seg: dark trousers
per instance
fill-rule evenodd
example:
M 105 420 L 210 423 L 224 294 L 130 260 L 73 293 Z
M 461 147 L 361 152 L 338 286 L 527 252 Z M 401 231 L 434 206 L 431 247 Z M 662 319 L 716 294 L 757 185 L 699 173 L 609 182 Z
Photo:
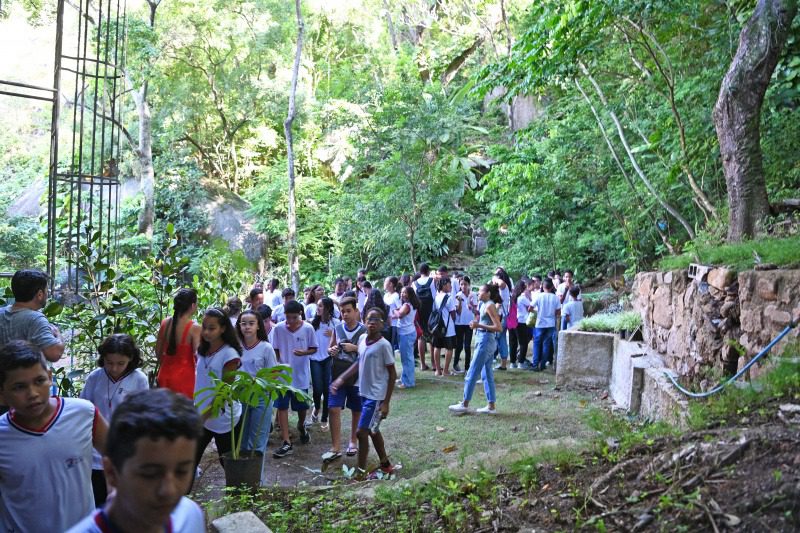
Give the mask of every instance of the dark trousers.
M 103 507 L 107 498 L 107 483 L 103 470 L 97 470 L 93 469 L 91 475 L 92 486 L 95 502 L 95 506 L 99 508 Z
M 203 427 L 203 432 L 198 443 L 195 460 L 195 466 L 199 465 L 206 447 L 208 446 L 212 439 L 214 440 L 218 451 L 220 464 L 224 464 L 223 455 L 231 451 L 232 445 L 231 432 L 221 433 L 215 433 Z M 239 431 L 241 424 L 241 419 L 235 427 L 234 431 Z
M 522 323 L 517 326 L 516 330 L 516 338 L 518 346 L 518 351 L 517 362 L 520 364 L 525 363 L 528 351 L 528 345 L 530 342 L 532 337 L 530 328 L 526 324 Z M 511 348 L 512 358 L 515 349 Z
M 463 370 L 466 371 L 469 367 L 471 359 L 471 346 L 473 334 L 473 330 L 467 325 L 461 325 L 455 324 L 456 336 L 456 343 L 454 361 L 454 365 L 458 364 L 460 360 L 460 356 L 463 348 L 465 355 L 465 362 Z
M 321 421 L 324 423 L 328 421 L 328 398 L 331 379 L 332 358 L 329 357 L 322 361 L 310 360 L 310 366 L 313 392 L 314 410 L 318 411 L 322 408 Z

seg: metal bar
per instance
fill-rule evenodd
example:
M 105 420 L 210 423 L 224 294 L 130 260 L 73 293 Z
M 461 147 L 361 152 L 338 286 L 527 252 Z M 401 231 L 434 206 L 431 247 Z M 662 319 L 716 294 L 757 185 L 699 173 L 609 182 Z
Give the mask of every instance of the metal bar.
M 83 172 L 84 168 L 84 127 L 86 91 L 87 88 L 85 83 L 86 65 L 89 29 L 88 28 L 90 0 L 87 0 L 85 6 L 86 12 L 84 18 L 84 26 L 82 34 L 82 42 L 79 42 L 79 51 L 81 46 L 83 47 L 83 53 L 78 52 L 78 56 L 82 55 L 83 59 L 81 70 L 81 98 L 82 102 L 80 116 L 80 123 L 78 136 L 79 140 L 78 165 L 78 173 Z M 80 245 L 82 230 L 81 225 L 84 221 L 83 218 L 82 193 L 83 187 L 77 186 L 77 211 L 78 219 L 77 224 L 78 228 L 76 232 L 76 250 L 80 250 Z M 79 273 L 77 267 L 75 270 L 75 288 L 77 292 L 80 285 Z M 88 241 L 89 235 L 86 236 Z
M 63 67 L 60 68 L 64 71 L 78 73 L 76 70 L 61 66 Z M 102 77 L 109 78 L 120 78 L 123 76 L 119 75 L 114 75 L 112 76 L 104 76 Z M 90 74 L 87 73 L 86 76 L 89 77 L 95 77 L 94 75 Z
M 54 57 L 54 87 L 53 104 L 51 114 L 51 138 L 48 185 L 48 226 L 47 249 L 47 266 L 49 277 L 49 285 L 52 290 L 55 280 L 55 263 L 57 254 L 55 248 L 56 222 L 56 201 L 57 189 L 55 177 L 58 169 L 58 144 L 60 111 L 61 67 L 61 57 L 63 42 L 64 10 L 64 0 L 59 0 L 57 5 L 56 34 Z
M 68 56 L 64 55 L 63 58 L 66 59 L 73 60 L 79 62 L 84 61 L 84 62 L 88 61 L 93 63 L 98 62 L 103 63 L 103 61 L 99 61 L 98 59 L 94 59 L 89 57 L 82 57 Z M 117 66 L 113 64 L 112 64 L 107 65 L 117 70 Z
M 99 175 L 94 175 L 74 173 L 58 173 L 56 178 L 67 178 L 62 180 L 69 183 L 78 184 L 89 185 L 99 181 L 101 183 L 94 185 L 115 186 L 119 184 L 118 178 Z
M 31 99 L 45 101 L 52 103 L 54 101 L 53 97 L 44 97 L 11 92 L 7 91 L 0 91 L 0 95 L 6 95 L 16 97 Z
M 95 161 L 98 156 L 96 152 L 97 124 L 98 113 L 97 111 L 99 95 L 99 72 L 100 48 L 102 44 L 101 36 L 103 17 L 103 0 L 100 0 L 98 4 L 97 32 L 96 49 L 96 62 L 94 62 L 94 88 L 92 113 L 91 143 L 89 164 L 90 174 L 95 175 Z M 93 217 L 94 205 L 94 199 L 93 188 L 90 186 L 89 197 L 89 214 L 88 219 L 92 234 L 95 230 Z M 102 173 L 102 161 L 98 164 L 99 168 Z M 102 160 L 102 152 L 99 157 Z M 101 242 L 100 238 L 97 243 Z
M 44 91 L 53 93 L 57 93 L 58 89 L 42 87 L 37 86 L 23 83 L 4 80 L 0 80 L 0 85 L 8 85 L 25 88 Z

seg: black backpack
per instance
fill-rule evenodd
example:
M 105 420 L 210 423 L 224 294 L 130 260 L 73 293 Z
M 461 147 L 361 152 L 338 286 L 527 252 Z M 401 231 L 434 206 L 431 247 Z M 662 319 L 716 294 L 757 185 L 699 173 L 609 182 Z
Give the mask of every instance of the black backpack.
M 448 323 L 446 320 L 450 319 L 450 314 L 445 306 L 450 295 L 446 294 L 442 300 L 441 305 L 433 308 L 429 317 L 428 324 L 429 332 L 433 338 L 443 338 L 446 336 Z
M 425 302 L 431 304 L 432 304 L 434 298 L 432 293 L 431 286 L 433 281 L 430 277 L 428 281 L 424 286 L 415 281 L 416 294 L 421 303 Z

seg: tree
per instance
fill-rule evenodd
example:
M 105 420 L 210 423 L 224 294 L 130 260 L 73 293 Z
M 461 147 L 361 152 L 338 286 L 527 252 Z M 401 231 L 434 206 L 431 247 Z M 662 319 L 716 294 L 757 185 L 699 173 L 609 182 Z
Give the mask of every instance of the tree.
M 287 147 L 288 175 L 288 182 L 289 186 L 288 195 L 288 261 L 292 286 L 296 293 L 299 291 L 300 282 L 299 265 L 299 257 L 297 251 L 297 236 L 295 186 L 295 167 L 293 147 L 292 125 L 296 116 L 296 105 L 295 101 L 297 89 L 299 70 L 303 44 L 304 26 L 301 9 L 300 0 L 295 0 L 295 6 L 297 25 L 297 40 L 290 87 L 287 118 L 284 122 L 284 131 Z
M 769 83 L 787 39 L 792 22 L 797 12 L 797 0 L 759 0 L 753 13 L 742 29 L 736 54 L 723 80 L 713 113 L 727 186 L 729 205 L 729 217 L 728 240 L 734 242 L 754 236 L 760 224 L 769 213 L 769 208 L 760 142 L 760 119 L 762 103 Z

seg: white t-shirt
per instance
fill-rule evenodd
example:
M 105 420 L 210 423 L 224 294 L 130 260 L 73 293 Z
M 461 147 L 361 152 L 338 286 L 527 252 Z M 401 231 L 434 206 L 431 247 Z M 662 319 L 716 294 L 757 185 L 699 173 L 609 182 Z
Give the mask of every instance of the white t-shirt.
M 475 314 L 478 308 L 478 300 L 476 292 L 472 292 L 468 295 L 464 295 L 463 291 L 459 291 L 456 295 L 456 298 L 462 299 L 461 304 L 461 310 L 457 314 L 455 320 L 455 325 L 468 325 L 471 321 L 475 319 Z
M 80 397 L 93 403 L 105 420 L 109 421 L 113 412 L 129 393 L 140 390 L 145 390 L 149 388 L 148 378 L 143 371 L 137 368 L 115 381 L 109 376 L 104 368 L 96 368 L 86 378 L 84 388 L 81 393 Z M 97 451 L 93 451 L 92 466 L 93 470 L 103 470 L 101 455 Z
M 164 531 L 170 531 L 174 533 L 206 533 L 204 514 L 198 504 L 188 498 L 183 496 L 169 517 L 170 523 L 165 525 Z M 97 509 L 93 512 L 67 531 L 67 533 L 103 533 L 106 531 L 96 524 L 96 517 L 102 510 Z
M 569 294 L 567 285 L 566 281 L 559 284 L 556 290 L 556 294 L 561 301 L 563 296 L 563 303 L 565 303 L 576 300 Z
M 401 305 L 401 300 L 399 294 L 396 292 L 392 293 L 385 293 L 383 297 L 384 303 L 388 309 L 388 314 L 391 318 L 393 314 Z M 399 325 L 399 319 L 391 319 L 391 326 L 396 327 Z
M 434 303 L 434 308 L 442 310 L 443 318 L 444 321 L 447 326 L 445 337 L 450 337 L 455 336 L 455 321 L 451 312 L 455 313 L 456 303 L 449 293 L 440 292 L 436 296 Z M 447 301 L 445 305 L 442 309 L 442 303 L 445 297 L 447 295 Z
M 294 350 L 308 350 L 312 348 L 317 349 L 316 333 L 312 326 L 306 322 L 302 322 L 300 327 L 293 332 L 288 329 L 285 320 L 274 327 L 272 333 L 273 346 L 277 351 L 280 362 L 292 366 L 292 385 L 299 389 L 305 390 L 309 388 L 310 376 L 310 356 L 300 356 L 294 355 Z
M 390 343 L 382 337 L 373 343 L 368 344 L 366 335 L 359 340 L 359 366 L 358 385 L 360 395 L 368 399 L 381 401 L 385 399 L 388 388 L 389 372 L 386 367 L 394 364 L 393 350 Z
M 317 352 L 311 356 L 311 360 L 319 361 L 323 361 L 329 357 L 328 349 L 330 345 L 331 338 L 334 334 L 333 331 L 340 321 L 334 318 L 330 322 L 326 323 L 320 321 L 319 329 L 315 330 L 317 345 Z M 330 336 L 325 334 L 330 331 Z
M 569 316 L 568 330 L 574 328 L 582 319 L 584 315 L 583 302 L 579 300 L 574 300 L 564 304 L 562 312 L 562 316 Z
M 555 314 L 557 310 L 561 309 L 561 305 L 557 296 L 552 293 L 543 292 L 538 294 L 534 299 L 533 305 L 537 310 L 537 319 L 535 328 L 547 328 L 556 326 L 556 321 Z
M 282 290 L 277 289 L 273 291 L 264 291 L 264 303 L 270 306 L 273 310 L 282 303 Z
M 196 369 L 195 390 L 195 404 L 201 414 L 209 407 L 213 400 L 213 395 L 207 391 L 197 396 L 198 391 L 213 386 L 211 375 L 213 373 L 219 379 L 223 378 L 224 365 L 231 361 L 240 359 L 236 350 L 227 344 L 223 344 L 221 348 L 215 352 L 204 355 L 198 354 L 198 360 Z M 229 409 L 233 411 L 234 425 L 238 422 L 241 412 L 241 405 L 238 401 L 223 408 L 217 417 L 208 418 L 204 423 L 204 427 L 210 431 L 220 434 L 231 432 L 231 413 Z
M 274 349 L 270 343 L 266 341 L 258 341 L 254 346 L 250 347 L 243 344 L 243 352 L 241 358 L 241 370 L 245 371 L 251 375 L 255 376 L 257 372 L 263 368 L 271 368 L 277 365 L 277 361 Z
M 415 317 L 417 312 L 410 304 L 406 303 L 400 306 L 401 310 L 403 305 L 408 305 L 410 311 L 405 315 L 398 319 L 398 335 L 404 335 L 416 334 L 416 328 L 414 324 Z
M 280 304 L 273 308 L 271 318 L 272 321 L 277 324 L 278 323 L 285 320 L 284 305 Z
M 92 403 L 84 399 L 56 397 L 55 411 L 43 428 L 28 428 L 16 422 L 11 412 L 0 416 L 0 523 L 4 526 L 3 530 L 30 533 L 45 533 L 66 531 L 94 509 L 94 500 L 91 483 L 91 469 L 94 427 L 98 411 Z
M 517 319 L 519 324 L 524 325 L 527 319 L 529 312 L 528 308 L 532 305 L 531 300 L 527 297 L 524 291 L 517 299 Z
M 362 312 L 367 298 L 367 293 L 362 290 L 358 290 L 357 293 L 357 308 L 360 314 Z
M 315 316 L 317 311 L 317 307 L 318 307 L 316 303 L 309 303 L 311 304 L 306 304 L 305 309 L 305 319 L 310 322 Z

